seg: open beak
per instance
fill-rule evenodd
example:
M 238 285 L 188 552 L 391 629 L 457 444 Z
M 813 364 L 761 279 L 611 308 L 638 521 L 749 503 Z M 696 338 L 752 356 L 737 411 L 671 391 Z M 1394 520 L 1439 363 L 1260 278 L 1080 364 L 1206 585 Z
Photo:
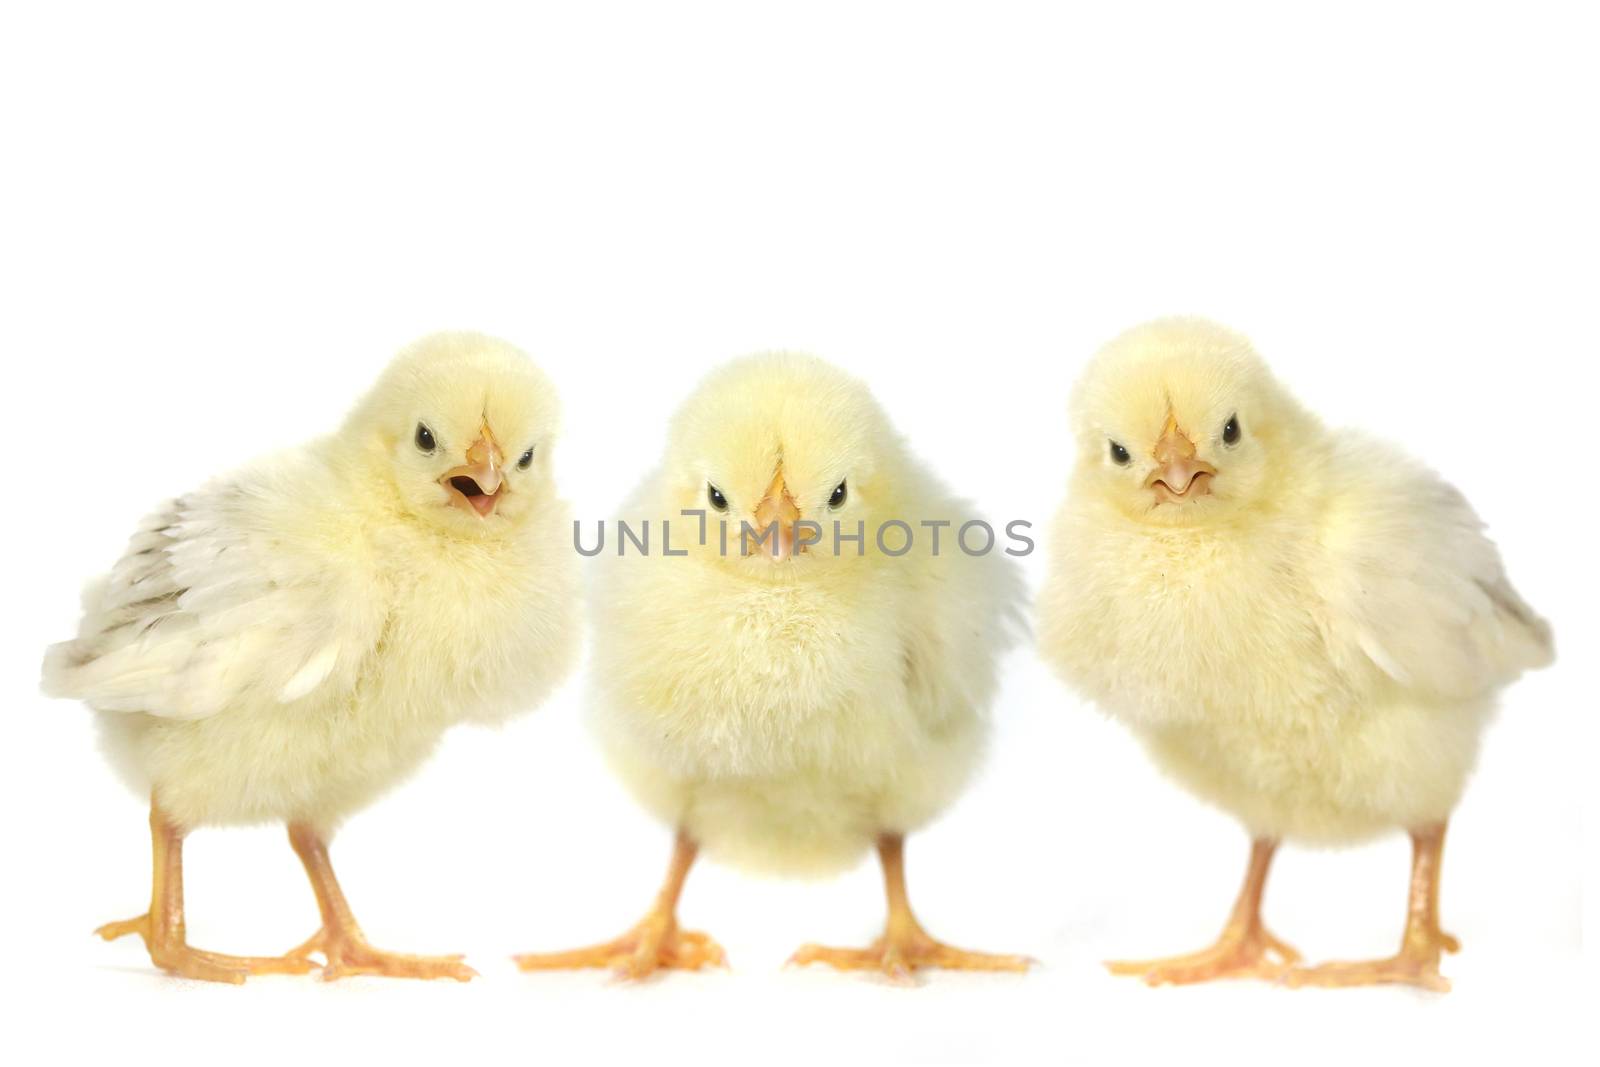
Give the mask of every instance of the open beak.
M 756 534 L 749 538 L 745 550 L 749 554 L 763 554 L 777 560 L 788 560 L 796 551 L 795 525 L 802 515 L 786 487 L 780 467 L 755 512 Z M 798 551 L 804 551 L 804 546 L 800 546 Z M 775 525 L 775 532 L 768 534 Z
M 466 456 L 466 465 L 450 469 L 439 480 L 448 492 L 450 504 L 486 519 L 496 508 L 503 486 L 504 456 L 486 422 L 478 438 L 468 450 Z
M 1157 467 L 1145 484 L 1155 492 L 1158 503 L 1174 503 L 1195 499 L 1210 493 L 1210 482 L 1216 473 L 1216 467 L 1196 458 L 1196 449 L 1189 437 L 1178 427 L 1174 418 L 1170 415 L 1161 437 L 1157 442 L 1154 451 Z

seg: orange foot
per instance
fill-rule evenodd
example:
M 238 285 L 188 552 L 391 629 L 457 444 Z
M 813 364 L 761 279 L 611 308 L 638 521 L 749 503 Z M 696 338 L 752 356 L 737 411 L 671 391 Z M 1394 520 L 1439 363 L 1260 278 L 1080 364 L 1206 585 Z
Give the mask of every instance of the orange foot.
M 1436 992 L 1449 992 L 1451 983 L 1439 973 L 1441 952 L 1458 953 L 1460 945 L 1456 938 L 1442 931 L 1432 931 L 1428 938 L 1418 941 L 1408 941 L 1397 955 L 1385 959 L 1353 962 L 1332 962 L 1313 967 L 1295 968 L 1283 977 L 1290 987 L 1315 986 L 1331 988 L 1386 984 L 1405 984 Z
M 94 932 L 107 941 L 136 933 L 145 943 L 153 963 L 163 970 L 181 977 L 232 984 L 242 984 L 247 976 L 270 974 L 304 974 L 313 969 L 313 964 L 295 957 L 254 957 L 226 955 L 193 948 L 185 942 L 182 930 L 154 932 L 148 914 L 131 919 L 105 924 Z
M 360 932 L 324 928 L 289 953 L 289 957 L 311 965 L 309 955 L 319 952 L 326 960 L 321 970 L 321 978 L 329 981 L 353 975 L 370 975 L 421 979 L 450 978 L 465 982 L 477 976 L 477 972 L 465 964 L 461 955 L 430 957 L 387 952 L 370 946 Z
M 962 950 L 944 944 L 931 937 L 919 925 L 911 924 L 888 932 L 866 949 L 831 948 L 814 944 L 803 945 L 788 961 L 793 964 L 823 963 L 840 970 L 855 971 L 879 971 L 895 982 L 908 983 L 917 970 L 926 968 L 998 972 L 1024 972 L 1034 962 L 1025 956 L 991 954 Z
M 1301 958 L 1299 952 L 1258 925 L 1246 929 L 1228 928 L 1214 946 L 1196 953 L 1154 960 L 1108 962 L 1106 966 L 1112 974 L 1142 977 L 1148 985 L 1191 984 L 1226 978 L 1251 978 L 1278 979 Z
M 632 980 L 645 979 L 661 969 L 694 971 L 710 966 L 726 967 L 726 955 L 721 947 L 705 933 L 681 930 L 671 915 L 653 913 L 618 939 L 584 948 L 557 953 L 517 955 L 513 958 L 522 971 L 534 971 L 595 968 L 609 968 L 621 978 Z

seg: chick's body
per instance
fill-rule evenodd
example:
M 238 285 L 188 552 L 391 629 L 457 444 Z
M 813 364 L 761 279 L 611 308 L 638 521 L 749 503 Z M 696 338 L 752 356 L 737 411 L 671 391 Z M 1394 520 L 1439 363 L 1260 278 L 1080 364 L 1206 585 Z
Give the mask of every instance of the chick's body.
M 663 462 L 622 510 L 634 532 L 648 523 L 657 539 L 647 555 L 618 541 L 595 584 L 594 721 L 603 749 L 631 792 L 680 835 L 672 873 L 656 910 L 626 938 L 574 953 L 521 957 L 525 968 L 610 964 L 640 977 L 661 966 L 694 967 L 721 959 L 713 942 L 676 929 L 676 895 L 698 849 L 750 869 L 802 875 L 836 872 L 877 844 L 889 884 L 891 918 L 884 940 L 865 951 L 803 949 L 798 958 L 904 974 L 920 965 L 1016 967 L 1018 960 L 947 949 L 920 932 L 904 900 L 901 840 L 945 809 L 966 784 L 982 752 L 998 657 L 1016 637 L 1022 584 L 1002 550 L 970 555 L 958 548 L 957 531 L 972 515 L 906 449 L 863 385 L 810 356 L 775 354 L 736 361 L 711 375 L 675 418 Z M 776 537 L 743 553 L 746 526 L 753 540 L 770 525 Z M 806 523 L 814 543 L 800 549 Z
M 1277 387 L 1243 339 L 1204 322 L 1167 319 L 1129 332 L 1099 355 L 1080 385 L 1074 413 L 1082 455 L 1054 531 L 1050 574 L 1041 596 L 1040 649 L 1068 680 L 1135 732 L 1160 766 L 1197 794 L 1239 817 L 1258 841 L 1350 842 L 1392 829 L 1442 827 L 1462 793 L 1498 689 L 1552 656 L 1548 627 L 1518 598 L 1476 516 L 1458 492 L 1393 448 L 1358 436 L 1332 433 Z M 1189 477 L 1197 485 L 1174 500 L 1165 483 Z M 1166 977 L 1208 976 L 1180 967 Z
M 1123 523 L 1077 491 L 1056 525 L 1054 540 L 1063 547 L 1048 586 L 1041 639 L 1047 655 L 1088 695 L 1134 730 L 1160 764 L 1196 792 L 1233 813 L 1258 835 L 1338 843 L 1442 819 L 1454 808 L 1470 771 L 1493 696 L 1470 688 L 1441 693 L 1400 682 L 1367 656 L 1328 591 L 1338 580 L 1381 583 L 1397 560 L 1380 554 L 1351 558 L 1352 544 L 1399 536 L 1395 508 L 1414 509 L 1433 492 L 1448 526 L 1463 537 L 1478 537 L 1466 507 L 1427 474 L 1377 446 L 1324 443 L 1300 453 L 1290 496 L 1246 522 L 1178 529 Z M 1386 619 L 1398 632 L 1435 625 L 1423 603 L 1384 608 L 1418 615 Z M 1336 475 L 1339 470 L 1365 472 L 1360 479 Z M 1367 575 L 1343 573 L 1375 566 Z
M 184 832 L 203 825 L 285 820 L 304 858 L 318 852 L 336 823 L 415 770 L 455 721 L 498 719 L 541 700 L 570 668 L 577 645 L 577 581 L 566 507 L 554 494 L 546 455 L 557 412 L 546 381 L 519 352 L 478 335 L 438 335 L 401 355 L 339 433 L 257 463 L 164 506 L 142 524 L 113 573 L 87 590 L 79 637 L 49 650 L 44 668 L 47 691 L 83 699 L 98 714 L 112 759 L 134 787 L 152 798 L 158 844 L 175 854 Z M 325 928 L 328 972 L 409 973 L 402 957 L 391 967 L 349 936 Z M 202 973 L 185 948 L 164 931 L 119 924 L 114 932 L 141 932 L 161 965 L 198 977 L 241 978 L 249 966 Z M 318 901 L 332 900 L 331 867 Z M 158 869 L 157 896 L 172 888 Z
M 981 754 L 995 681 L 994 657 L 1016 607 L 1016 581 L 1001 559 L 944 553 L 885 557 L 869 558 L 802 574 L 754 575 L 703 558 L 610 558 L 596 590 L 596 719 L 603 746 L 623 779 L 653 812 L 690 832 L 708 851 L 739 865 L 785 873 L 828 873 L 855 862 L 879 835 L 918 829 L 956 798 Z M 897 475 L 922 479 L 919 492 L 935 515 L 954 514 L 955 506 L 909 462 Z M 695 531 L 696 520 L 679 517 L 673 530 Z M 668 517 L 677 509 L 660 506 L 640 513 Z
M 226 706 L 192 719 L 135 710 L 145 693 L 122 693 L 123 678 L 99 682 L 94 659 L 77 674 L 97 708 L 113 757 L 140 792 L 156 791 L 172 819 L 183 827 L 285 820 L 331 827 L 416 769 L 451 724 L 464 720 L 488 721 L 534 705 L 569 669 L 574 643 L 575 586 L 569 552 L 562 551 L 570 520 L 559 505 L 531 518 L 515 539 L 443 541 L 375 508 L 353 507 L 345 494 L 308 493 L 306 487 L 340 485 L 337 467 L 319 454 L 324 445 L 247 469 L 158 511 L 135 539 L 133 582 L 107 584 L 94 600 L 74 655 L 133 658 L 179 701 L 204 700 L 206 694 L 181 690 L 194 676 L 196 650 L 182 631 L 171 642 L 151 642 L 163 629 L 184 630 L 183 612 L 204 594 L 232 595 L 247 583 L 258 596 L 220 610 L 248 612 L 248 628 L 261 631 L 262 678 L 236 678 L 254 635 L 218 651 L 213 685 L 228 693 Z M 336 646 L 334 671 L 346 672 L 286 701 L 284 690 L 300 667 Z M 136 596 L 150 607 L 127 624 L 121 602 Z M 325 615 L 301 615 L 313 597 Z M 317 622 L 314 639 L 298 630 Z M 117 689 L 98 699 L 101 683 Z

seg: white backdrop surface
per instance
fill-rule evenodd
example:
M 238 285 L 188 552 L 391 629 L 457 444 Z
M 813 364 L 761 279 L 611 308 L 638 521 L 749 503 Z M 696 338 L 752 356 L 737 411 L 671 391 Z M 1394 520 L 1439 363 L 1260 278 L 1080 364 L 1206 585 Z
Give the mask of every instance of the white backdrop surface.
M 685 1062 L 1335 1062 L 1512 1055 L 1543 1063 L 1589 1061 L 1594 995 L 1580 943 L 1593 851 L 1595 516 L 1595 24 L 1583 5 L 1342 5 L 1316 13 L 1275 5 L 683 5 L 27 6 L 0 14 L 0 345 L 11 480 L 1 537 L 10 566 L 0 654 L 11 725 L 0 758 L 7 863 L 3 1041 L 37 1058 L 77 1052 L 129 1063 L 338 1058 Z M 1040 958 L 1025 979 L 932 974 L 915 990 L 781 963 L 801 941 L 862 942 L 876 933 L 883 905 L 874 866 L 820 884 L 761 881 L 706 863 L 691 875 L 682 917 L 728 947 L 734 970 L 619 988 L 597 973 L 524 977 L 506 956 L 612 936 L 640 915 L 661 876 L 669 842 L 606 773 L 582 726 L 582 672 L 546 706 L 498 731 L 457 730 L 423 772 L 346 827 L 333 852 L 359 917 L 381 946 L 467 953 L 484 976 L 470 985 L 262 978 L 236 990 L 159 977 L 136 943 L 92 940 L 95 925 L 136 912 L 149 892 L 145 808 L 102 765 L 87 712 L 37 696 L 38 656 L 73 629 L 78 585 L 114 560 L 133 524 L 154 503 L 250 457 L 330 429 L 398 345 L 438 327 L 480 328 L 513 339 L 551 371 L 568 409 L 558 473 L 580 516 L 607 516 L 656 456 L 669 410 L 719 361 L 757 349 L 804 348 L 864 376 L 919 452 L 992 518 L 1048 521 L 1072 463 L 1064 410 L 1069 385 L 1093 348 L 1132 322 L 1167 312 L 1202 312 L 1248 332 L 1291 387 L 1329 419 L 1397 439 L 1462 487 L 1487 519 L 1523 594 L 1554 623 L 1561 661 L 1509 691 L 1446 849 L 1443 916 L 1466 950 L 1445 962 L 1454 993 L 1289 991 L 1251 983 L 1156 991 L 1104 974 L 1098 960 L 1200 948 L 1222 923 L 1244 863 L 1243 832 L 1160 778 L 1126 734 L 1060 687 L 1027 649 L 1008 660 L 989 769 L 954 811 L 910 844 L 911 893 L 930 929 L 955 943 Z M 1389 952 L 1403 917 L 1407 846 L 1400 835 L 1358 850 L 1284 850 L 1267 891 L 1268 922 L 1314 959 Z M 221 951 L 281 952 L 313 930 L 313 900 L 279 828 L 196 833 L 186 869 L 192 940 Z

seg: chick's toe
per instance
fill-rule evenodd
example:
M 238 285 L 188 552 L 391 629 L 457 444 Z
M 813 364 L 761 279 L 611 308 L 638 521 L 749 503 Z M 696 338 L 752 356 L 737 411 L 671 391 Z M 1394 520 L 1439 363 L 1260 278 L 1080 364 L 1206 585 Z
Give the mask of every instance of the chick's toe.
M 609 969 L 619 977 L 630 980 L 642 980 L 661 970 L 694 970 L 726 966 L 726 954 L 717 942 L 702 932 L 681 930 L 673 917 L 652 913 L 625 934 L 613 940 L 579 949 L 545 954 L 522 954 L 513 958 L 521 970 L 530 971 L 598 968 Z
M 678 833 L 666 878 L 649 913 L 627 933 L 613 940 L 583 948 L 552 953 L 518 955 L 513 958 L 522 971 L 606 968 L 625 980 L 642 980 L 661 970 L 698 970 L 709 966 L 726 967 L 726 952 L 705 933 L 680 929 L 676 916 L 677 906 L 689 872 L 697 857 L 698 845 L 685 833 Z
M 374 975 L 405 978 L 449 978 L 467 982 L 478 974 L 464 963 L 461 955 L 421 956 L 389 952 L 375 948 L 366 939 L 334 873 L 325 836 L 315 828 L 301 823 L 290 823 L 289 834 L 291 845 L 302 860 L 315 895 L 323 922 L 317 933 L 290 953 L 290 957 L 303 960 L 314 952 L 323 955 L 322 978 L 327 981 L 353 975 Z
M 427 956 L 405 954 L 380 950 L 366 942 L 360 932 L 325 928 L 290 953 L 290 958 L 305 961 L 314 953 L 321 953 L 325 961 L 320 976 L 327 981 L 358 975 L 424 979 L 447 978 L 469 982 L 478 972 L 465 964 L 463 955 Z
M 1405 952 L 1383 959 L 1354 962 L 1337 962 L 1290 970 L 1284 976 L 1285 983 L 1291 987 L 1316 986 L 1328 988 L 1351 987 L 1384 984 L 1405 984 L 1435 992 L 1448 992 L 1451 987 L 1450 982 L 1440 974 L 1438 952 Z
M 884 876 L 888 910 L 888 918 L 884 935 L 866 949 L 845 949 L 806 944 L 796 951 L 789 962 L 796 965 L 822 963 L 840 970 L 856 971 L 877 970 L 896 982 L 909 982 L 915 971 L 926 968 L 954 970 L 1003 972 L 1025 972 L 1034 961 L 1024 956 L 982 953 L 959 949 L 939 942 L 926 932 L 911 909 L 905 875 L 904 840 L 899 834 L 886 834 L 879 839 L 878 850 Z
M 1278 979 L 1301 957 L 1298 952 L 1260 927 L 1249 931 L 1230 928 L 1215 945 L 1195 953 L 1143 961 L 1112 961 L 1105 965 L 1112 974 L 1141 977 L 1148 985 L 1189 984 L 1225 978 Z
M 183 931 L 164 931 L 150 922 L 148 915 L 106 924 L 94 932 L 108 942 L 129 934 L 138 934 L 145 943 L 153 962 L 161 969 L 179 977 L 230 984 L 242 984 L 248 976 L 279 974 L 306 974 L 314 968 L 313 963 L 293 956 L 273 957 L 238 956 L 202 950 L 189 945 L 183 939 Z
M 917 970 L 928 969 L 1025 973 L 1034 961 L 1026 956 L 984 953 L 960 949 L 937 941 L 917 927 L 907 932 L 884 936 L 865 949 L 835 948 L 813 944 L 804 945 L 794 953 L 789 962 L 796 965 L 820 963 L 845 971 L 879 971 L 896 982 L 909 982 Z
M 1148 985 L 1190 984 L 1225 978 L 1250 978 L 1277 979 L 1302 958 L 1295 949 L 1269 932 L 1261 919 L 1261 902 L 1268 871 L 1277 847 L 1276 841 L 1264 838 L 1253 842 L 1245 879 L 1228 922 L 1215 945 L 1198 952 L 1172 957 L 1140 961 L 1113 961 L 1106 965 L 1111 974 L 1142 977 Z

